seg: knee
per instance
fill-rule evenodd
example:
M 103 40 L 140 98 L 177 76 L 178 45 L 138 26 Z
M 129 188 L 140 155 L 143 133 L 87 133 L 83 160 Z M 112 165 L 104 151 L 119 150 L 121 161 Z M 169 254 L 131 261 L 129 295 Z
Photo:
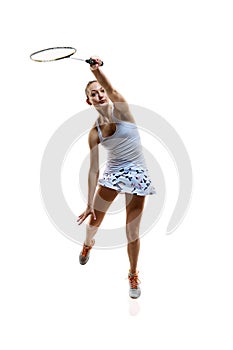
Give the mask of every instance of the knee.
M 126 225 L 126 235 L 128 243 L 135 241 L 139 239 L 139 229 L 138 225 L 132 227 L 132 225 L 128 225 L 130 224 Z
M 102 222 L 105 215 L 105 212 L 101 212 L 101 211 L 95 209 L 95 213 L 96 219 L 94 219 L 93 215 L 91 215 L 89 221 L 89 225 L 95 227 L 99 227 Z
M 101 222 L 100 219 L 99 221 L 97 217 L 96 220 L 93 218 L 92 217 L 89 221 L 88 227 L 89 226 L 91 229 L 92 227 L 94 228 L 98 227 L 97 228 L 100 226 Z

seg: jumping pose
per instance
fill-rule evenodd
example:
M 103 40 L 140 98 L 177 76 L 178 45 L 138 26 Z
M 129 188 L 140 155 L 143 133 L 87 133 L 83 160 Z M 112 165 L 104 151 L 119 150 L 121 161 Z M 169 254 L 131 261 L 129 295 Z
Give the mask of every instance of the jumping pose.
M 100 68 L 102 61 L 96 57 L 92 57 L 96 63 L 90 66 L 90 68 L 96 79 L 89 82 L 86 87 L 86 102 L 94 107 L 98 113 L 98 118 L 89 133 L 88 139 L 90 150 L 90 167 L 88 177 L 88 201 L 86 209 L 78 218 L 77 221 L 80 225 L 90 215 L 89 224 L 86 225 L 86 238 L 81 252 L 79 258 L 80 264 L 85 265 L 89 258 L 91 249 L 95 242 L 94 237 L 110 205 L 119 193 L 125 193 L 126 213 L 126 223 L 127 251 L 129 259 L 130 269 L 128 275 L 130 289 L 128 294 L 132 298 L 138 298 L 141 293 L 139 285 L 140 282 L 138 277 L 137 264 L 140 247 L 139 228 L 144 206 L 145 196 L 156 193 L 150 179 L 143 154 L 139 133 L 134 118 L 124 97 L 113 87 Z M 108 158 L 106 167 L 102 178 L 99 178 L 99 155 L 98 148 L 99 144 L 106 148 L 108 153 Z

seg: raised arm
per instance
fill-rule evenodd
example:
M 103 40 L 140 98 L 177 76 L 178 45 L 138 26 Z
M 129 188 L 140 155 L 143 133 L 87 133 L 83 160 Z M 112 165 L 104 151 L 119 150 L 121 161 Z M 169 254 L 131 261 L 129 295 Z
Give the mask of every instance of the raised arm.
M 129 106 L 127 102 L 123 96 L 114 88 L 109 80 L 105 75 L 100 68 L 102 61 L 97 57 L 90 57 L 93 59 L 97 62 L 95 65 L 91 65 L 90 68 L 96 79 L 99 83 L 105 90 L 109 98 L 112 102 L 116 111 L 120 114 L 120 118 L 126 121 L 128 121 L 134 123 L 135 121 L 130 111 Z

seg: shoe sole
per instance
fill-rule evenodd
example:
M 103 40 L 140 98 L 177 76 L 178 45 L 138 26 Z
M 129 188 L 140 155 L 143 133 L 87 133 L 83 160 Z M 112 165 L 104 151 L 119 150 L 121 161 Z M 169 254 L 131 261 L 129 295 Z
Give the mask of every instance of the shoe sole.
M 141 295 L 141 291 L 140 294 L 137 296 L 131 296 L 129 295 L 130 298 L 135 299 L 139 298 Z
M 80 257 L 79 260 L 79 261 L 81 265 L 84 265 L 88 262 L 89 258 L 89 256 L 86 261 L 82 261 Z

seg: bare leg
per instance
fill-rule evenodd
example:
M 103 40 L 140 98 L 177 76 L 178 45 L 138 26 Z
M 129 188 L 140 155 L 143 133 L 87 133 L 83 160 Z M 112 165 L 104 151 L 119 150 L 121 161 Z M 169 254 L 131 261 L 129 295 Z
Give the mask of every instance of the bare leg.
M 136 273 L 137 267 L 138 257 L 140 248 L 139 229 L 141 219 L 145 200 L 145 196 L 141 196 L 126 194 L 126 233 L 128 242 L 127 249 L 130 265 L 130 273 Z
M 106 187 L 100 186 L 99 187 L 95 195 L 93 206 L 95 211 L 96 219 L 95 221 L 92 216 L 90 219 L 89 224 L 86 225 L 86 238 L 85 243 L 87 246 L 91 246 L 91 244 L 92 240 L 96 233 L 100 225 L 103 220 L 106 213 L 113 201 L 116 197 L 118 193 L 117 191 Z
M 129 258 L 130 264 L 130 272 L 134 274 L 137 270 L 137 266 L 138 258 L 140 247 L 140 239 L 136 239 L 135 241 L 128 243 L 127 248 L 127 250 Z

